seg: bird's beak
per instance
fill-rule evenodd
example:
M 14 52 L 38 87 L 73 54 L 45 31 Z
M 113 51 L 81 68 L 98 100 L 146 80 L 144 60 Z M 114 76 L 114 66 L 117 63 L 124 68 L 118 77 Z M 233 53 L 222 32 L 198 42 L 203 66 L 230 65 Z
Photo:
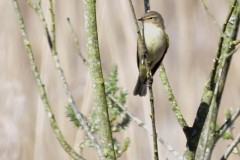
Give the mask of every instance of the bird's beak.
M 143 17 L 139 19 L 137 20 L 139 21 L 143 21 L 144 20 Z

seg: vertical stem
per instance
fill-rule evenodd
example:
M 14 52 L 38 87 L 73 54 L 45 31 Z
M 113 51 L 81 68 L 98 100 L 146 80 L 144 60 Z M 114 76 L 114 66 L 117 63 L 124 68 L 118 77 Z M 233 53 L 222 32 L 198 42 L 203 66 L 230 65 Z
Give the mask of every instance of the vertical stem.
M 147 60 L 145 57 L 144 63 L 146 67 L 147 71 L 147 82 L 149 90 L 150 96 L 151 111 L 150 115 L 152 122 L 153 141 L 154 153 L 154 159 L 157 160 L 159 159 L 158 154 L 157 136 L 155 121 L 154 101 L 154 100 L 152 88 L 152 76 L 150 68 L 149 70 L 149 65 Z M 145 42 L 144 35 L 144 29 L 142 29 L 142 32 L 143 34 L 141 35 L 137 20 L 133 5 L 131 0 L 129 0 L 129 2 L 131 9 L 134 20 L 138 35 L 139 39 L 138 46 L 139 44 L 139 52 L 145 53 L 143 54 L 146 56 L 148 56 L 148 51 L 146 47 Z M 148 9 L 148 8 L 150 9 L 149 1 L 147 0 L 144 1 L 145 7 L 145 11 L 149 10 Z M 147 4 L 149 5 L 146 5 Z
M 116 158 L 114 150 L 112 136 L 111 129 L 108 112 L 106 97 L 105 90 L 104 81 L 102 73 L 100 57 L 98 39 L 97 27 L 96 18 L 96 5 L 95 7 L 96 1 L 94 0 L 83 0 L 84 15 L 85 21 L 85 28 L 87 40 L 87 48 L 89 60 L 89 67 L 93 85 L 92 84 L 93 89 L 95 106 L 97 107 L 99 120 L 100 124 L 99 131 L 101 146 L 104 158 L 104 160 L 115 160 Z
M 155 115 L 154 100 L 152 88 L 152 84 L 150 85 L 149 86 L 150 101 L 151 105 L 151 112 L 150 116 L 152 121 L 152 125 L 153 139 L 154 156 L 154 159 L 157 160 L 159 159 L 158 152 L 157 136 L 158 137 L 157 135 L 155 121 Z

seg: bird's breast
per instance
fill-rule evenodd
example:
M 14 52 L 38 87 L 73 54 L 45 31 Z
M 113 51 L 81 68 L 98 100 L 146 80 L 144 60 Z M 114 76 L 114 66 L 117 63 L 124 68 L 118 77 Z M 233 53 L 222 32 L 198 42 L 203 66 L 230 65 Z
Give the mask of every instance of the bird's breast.
M 167 40 L 166 39 L 166 34 L 164 30 L 157 26 L 153 24 L 145 23 L 144 26 L 144 35 L 146 46 L 148 50 L 148 59 L 151 63 L 151 61 L 156 62 L 161 59 L 164 54 L 166 47 Z

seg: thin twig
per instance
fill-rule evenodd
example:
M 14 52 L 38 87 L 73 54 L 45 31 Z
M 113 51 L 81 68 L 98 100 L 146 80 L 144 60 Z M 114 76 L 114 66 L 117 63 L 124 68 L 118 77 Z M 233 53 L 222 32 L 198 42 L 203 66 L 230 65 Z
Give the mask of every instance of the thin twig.
M 49 8 L 51 16 L 51 22 L 53 38 L 52 39 L 52 44 L 53 44 L 51 49 L 54 61 L 55 67 L 58 72 L 59 77 L 62 83 L 62 85 L 68 98 L 68 102 L 72 105 L 70 105 L 76 117 L 80 123 L 84 128 L 87 132 L 87 135 L 93 143 L 94 148 L 95 147 L 100 158 L 103 159 L 102 151 L 96 139 L 92 133 L 91 134 L 90 128 L 85 120 L 83 116 L 77 108 L 78 108 L 74 99 L 71 92 L 67 82 L 62 68 L 61 67 L 61 66 L 58 54 L 56 48 L 56 40 L 55 20 L 55 16 L 54 14 L 52 0 L 49 0 L 50 4 L 50 8 Z M 48 37 L 50 37 L 47 26 L 45 26 L 45 30 L 47 31 Z M 50 47 L 51 47 L 50 43 L 49 46 Z
M 73 28 L 72 24 L 71 23 L 70 18 L 67 18 L 68 23 L 70 28 L 70 31 L 74 40 L 75 44 L 76 47 L 79 55 L 85 65 L 88 65 L 87 61 L 83 54 L 81 52 L 79 40 L 77 35 Z
M 147 72 L 147 83 L 149 91 L 149 95 L 151 111 L 150 115 L 152 122 L 153 141 L 154 155 L 154 159 L 157 160 L 159 159 L 158 152 L 157 139 L 157 135 L 155 121 L 154 101 L 153 91 L 152 90 L 152 76 L 147 58 L 144 58 L 144 65 L 146 66 Z M 147 57 L 148 55 L 148 51 L 146 47 L 144 35 L 144 30 L 143 28 L 142 31 L 143 34 L 141 35 L 137 20 L 133 5 L 131 0 L 129 0 L 129 2 L 131 9 L 134 20 L 138 35 L 140 43 L 138 44 L 139 50 L 138 52 L 143 53 L 144 57 Z
M 109 94 L 106 95 L 117 105 L 121 108 L 124 112 L 125 113 L 140 127 L 141 127 L 146 130 L 148 135 L 151 136 L 152 136 L 152 135 L 151 131 L 147 128 L 147 125 L 143 123 L 140 119 L 131 113 L 126 109 L 128 108 L 124 106 L 117 101 L 118 100 L 111 95 Z M 181 155 L 175 150 L 174 149 L 171 145 L 167 144 L 163 139 L 158 136 L 157 140 L 171 153 L 178 159 L 183 159 Z
M 221 160 L 227 160 L 229 156 L 232 152 L 235 147 L 237 146 L 240 141 L 240 133 L 238 133 L 237 137 L 236 137 L 229 147 L 227 148 L 225 153 L 222 157 Z
M 26 32 L 22 16 L 20 12 L 19 6 L 17 1 L 16 0 L 12 0 L 12 1 L 16 15 L 20 28 L 25 48 L 27 52 L 29 59 L 32 71 L 37 83 L 38 89 L 41 96 L 41 99 L 44 105 L 44 107 L 47 113 L 50 124 L 59 142 L 66 152 L 75 160 L 80 160 L 84 158 L 82 157 L 76 153 L 66 141 L 57 123 L 55 118 L 54 113 L 53 113 L 47 97 L 45 88 L 43 83 L 40 77 L 40 75 L 36 64 L 34 58 L 31 45 Z
M 49 0 L 50 6 L 49 4 L 49 9 L 51 17 L 51 29 L 52 37 L 51 39 L 52 43 L 52 47 L 50 49 L 53 51 L 51 52 L 57 54 L 56 47 L 56 33 L 55 20 L 55 16 L 53 6 L 53 1 L 51 0 Z M 50 35 L 49 36 L 50 38 Z
M 135 24 L 135 28 L 136 26 L 138 36 L 141 37 L 140 40 L 143 44 L 143 39 L 141 35 L 140 30 L 136 16 L 134 9 L 134 7 L 131 0 L 129 0 L 129 2 L 132 13 Z M 144 44 L 143 45 L 144 47 Z M 146 48 L 145 49 L 146 51 Z
M 149 64 L 145 65 L 147 66 L 148 74 L 147 78 L 148 83 L 147 83 L 149 90 L 149 95 L 150 103 L 151 111 L 150 115 L 152 122 L 151 120 L 152 124 L 153 139 L 154 155 L 154 159 L 157 160 L 159 159 L 158 152 L 157 135 L 156 129 L 155 118 L 155 114 L 154 99 L 152 88 L 152 84 L 153 80 L 152 81 L 152 76 L 151 72 L 149 68 Z M 148 63 L 147 61 L 144 63 Z
M 212 20 L 213 22 L 217 27 L 220 32 L 221 36 L 223 36 L 224 35 L 222 31 L 221 27 L 217 22 L 215 18 L 211 12 L 209 10 L 205 2 L 205 0 L 201 0 L 201 2 L 207 14 Z
M 239 157 L 240 155 L 240 151 L 238 145 L 236 145 L 235 148 L 236 151 L 235 151 L 238 155 Z M 233 135 L 233 131 L 234 127 L 232 125 L 229 130 L 230 130 L 230 134 Z M 232 135 L 231 140 L 234 141 L 234 137 Z
M 220 128 L 216 133 L 215 143 L 219 140 L 229 127 L 233 126 L 232 125 L 235 121 L 240 115 L 240 108 L 238 108 L 231 116 Z
M 37 14 L 40 18 L 44 28 L 48 42 L 53 58 L 56 70 L 57 70 L 59 78 L 60 78 L 63 88 L 67 96 L 69 105 L 72 109 L 74 113 L 76 118 L 84 129 L 87 131 L 87 135 L 92 142 L 93 142 L 94 146 L 95 147 L 100 158 L 102 159 L 103 156 L 102 153 L 101 149 L 96 139 L 93 135 L 90 130 L 90 128 L 84 118 L 80 111 L 79 111 L 75 101 L 70 90 L 67 82 L 62 68 L 60 62 L 59 57 L 57 52 L 56 47 L 55 33 L 52 33 L 53 37 L 54 38 L 51 38 L 47 24 L 43 13 L 41 7 L 39 3 L 37 3 L 34 8 Z M 50 8 L 51 20 L 52 32 L 56 32 L 55 31 L 55 18 L 53 8 Z M 52 5 L 51 4 L 51 0 L 50 1 L 50 6 L 54 6 Z

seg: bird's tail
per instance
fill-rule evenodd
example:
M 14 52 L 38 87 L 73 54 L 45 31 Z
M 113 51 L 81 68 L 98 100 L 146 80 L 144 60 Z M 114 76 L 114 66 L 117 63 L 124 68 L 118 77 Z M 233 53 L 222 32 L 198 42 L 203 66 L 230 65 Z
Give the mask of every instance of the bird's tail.
M 142 81 L 140 77 L 138 77 L 138 79 L 133 93 L 134 95 L 145 96 L 147 92 L 147 86 L 146 82 Z

